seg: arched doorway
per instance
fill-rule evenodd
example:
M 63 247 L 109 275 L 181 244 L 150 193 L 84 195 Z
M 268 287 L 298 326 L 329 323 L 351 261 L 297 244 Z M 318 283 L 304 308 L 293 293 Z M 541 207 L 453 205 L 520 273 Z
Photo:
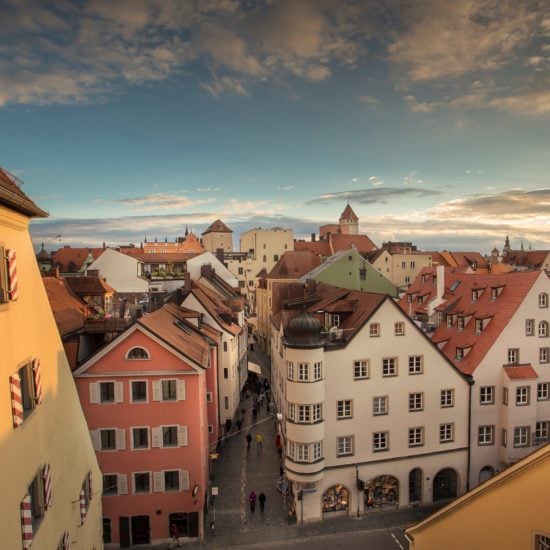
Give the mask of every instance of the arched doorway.
M 388 475 L 384 475 L 369 479 L 366 483 L 364 495 L 365 501 L 365 508 L 377 508 L 385 506 L 396 506 L 399 501 L 399 481 L 395 477 Z
M 494 468 L 491 466 L 485 466 L 480 470 L 479 477 L 479 482 L 480 484 L 494 476 Z
M 322 508 L 323 513 L 328 513 L 332 512 L 345 511 L 349 510 L 349 492 L 347 488 L 341 484 L 337 484 L 327 489 L 323 495 Z
M 414 468 L 409 474 L 409 503 L 421 502 L 422 498 L 422 470 L 419 468 Z
M 457 494 L 457 475 L 455 470 L 451 468 L 445 468 L 437 473 L 433 481 L 433 500 L 434 502 L 442 500 L 446 500 L 456 498 Z

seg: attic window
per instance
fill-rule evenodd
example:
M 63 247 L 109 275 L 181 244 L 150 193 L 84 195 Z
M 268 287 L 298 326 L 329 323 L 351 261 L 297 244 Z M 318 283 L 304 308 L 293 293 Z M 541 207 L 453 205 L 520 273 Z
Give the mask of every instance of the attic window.
M 150 356 L 147 350 L 141 347 L 135 347 L 131 349 L 130 349 L 127 354 L 126 359 L 135 360 L 139 360 L 150 359 Z

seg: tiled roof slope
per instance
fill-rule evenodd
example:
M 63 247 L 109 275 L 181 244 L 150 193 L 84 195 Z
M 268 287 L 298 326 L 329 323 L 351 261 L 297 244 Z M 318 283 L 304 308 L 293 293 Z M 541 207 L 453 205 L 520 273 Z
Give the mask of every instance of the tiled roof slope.
M 211 232 L 226 233 L 232 233 L 233 231 L 226 226 L 220 219 L 218 219 L 211 224 L 202 234 L 203 235 L 204 235 Z
M 546 276 L 540 272 L 514 272 L 498 275 L 466 274 L 445 270 L 445 301 L 436 308 L 445 314 L 450 313 L 457 316 L 464 316 L 470 320 L 465 319 L 464 328 L 460 331 L 455 318 L 451 327 L 444 321 L 433 333 L 432 342 L 442 344 L 441 350 L 455 366 L 465 374 L 471 375 L 502 332 L 517 310 L 539 276 Z M 475 331 L 475 319 L 490 320 L 479 334 Z M 462 359 L 456 359 L 456 348 L 468 350 Z M 482 291 L 476 300 L 471 299 L 473 290 Z M 492 289 L 499 289 L 497 298 L 492 298 Z M 399 303 L 402 308 L 408 304 Z
M 115 289 L 108 284 L 104 279 L 98 276 L 76 276 L 72 277 L 65 277 L 67 283 L 74 292 L 79 295 L 102 295 L 111 293 L 115 293 Z
M 140 325 L 145 328 L 163 341 L 177 351 L 181 353 L 202 367 L 206 367 L 208 363 L 209 349 L 209 343 L 207 338 L 195 327 L 187 321 L 186 310 L 174 304 L 168 304 L 148 315 L 143 317 L 136 322 Z
M 48 217 L 48 213 L 38 207 L 20 188 L 21 182 L 14 176 L 0 167 L 0 204 L 6 207 L 21 213 L 29 217 Z
M 91 253 L 94 260 L 96 260 L 104 252 L 104 248 L 75 248 L 67 246 L 53 252 L 52 253 L 52 262 L 54 267 L 58 266 L 62 272 L 69 272 L 69 263 L 73 263 L 77 272 L 81 269 L 83 264 Z
M 90 312 L 88 307 L 83 300 L 79 299 L 73 292 L 67 284 L 65 280 L 54 277 L 43 277 L 43 281 L 53 314 L 60 334 L 63 337 L 71 333 L 82 329 L 84 325 L 84 319 Z
M 308 251 L 287 251 L 281 257 L 266 277 L 271 279 L 298 278 L 320 265 L 320 257 Z

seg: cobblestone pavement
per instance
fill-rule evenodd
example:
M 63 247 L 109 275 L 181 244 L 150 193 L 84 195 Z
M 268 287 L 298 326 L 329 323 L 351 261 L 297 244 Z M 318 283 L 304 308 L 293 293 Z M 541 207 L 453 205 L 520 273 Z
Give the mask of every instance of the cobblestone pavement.
M 360 517 L 350 516 L 301 525 L 289 525 L 286 520 L 285 501 L 275 485 L 279 476 L 280 460 L 275 444 L 276 419 L 274 414 L 269 413 L 265 399 L 253 426 L 252 417 L 252 401 L 255 393 L 251 392 L 250 397 L 242 400 L 241 407 L 246 408 L 245 419 L 242 429 L 239 433 L 234 422 L 230 436 L 223 440 L 219 449 L 219 458 L 213 463 L 211 485 L 218 488 L 219 493 L 208 513 L 205 539 L 201 541 L 189 541 L 182 539 L 182 546 L 188 549 L 201 547 L 218 548 L 240 548 L 272 541 L 299 539 L 340 533 L 395 528 L 404 528 L 423 519 L 439 508 L 434 506 L 401 510 L 371 512 Z M 267 496 L 265 511 L 261 512 L 257 502 L 255 513 L 251 512 L 248 503 L 248 494 L 253 490 L 258 496 L 262 491 Z M 269 377 L 269 360 L 264 354 L 254 351 L 249 353 L 249 360 L 261 365 L 264 377 Z M 262 449 L 257 448 L 255 440 L 247 451 L 246 435 L 249 431 L 253 437 L 258 433 L 263 436 Z M 167 549 L 169 545 L 156 545 L 156 550 Z M 215 531 L 207 528 L 213 521 L 215 525 Z

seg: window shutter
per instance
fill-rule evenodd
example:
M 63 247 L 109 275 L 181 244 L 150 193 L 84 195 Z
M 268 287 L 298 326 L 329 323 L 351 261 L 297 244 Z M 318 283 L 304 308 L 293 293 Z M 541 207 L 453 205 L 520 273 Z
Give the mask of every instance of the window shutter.
M 32 517 L 31 508 L 31 498 L 28 493 L 23 499 L 20 504 L 21 521 L 22 531 L 22 546 L 24 550 L 27 550 L 31 546 L 33 539 Z
M 161 386 L 161 382 L 159 381 L 154 381 L 152 382 L 153 392 L 153 400 L 156 401 L 161 401 L 162 395 Z
M 15 250 L 7 250 L 8 267 L 9 295 L 9 299 L 13 301 L 18 299 L 18 282 L 16 260 L 16 254 Z
M 123 383 L 121 382 L 115 382 L 115 403 L 119 403 L 123 402 Z
M 40 368 L 40 360 L 36 357 L 32 362 L 32 367 L 34 380 L 35 394 L 35 403 L 39 405 L 42 401 L 42 388 Z
M 163 492 L 165 488 L 164 483 L 164 474 L 161 470 L 160 472 L 156 471 L 157 472 L 153 472 L 153 488 L 154 492 Z
M 158 427 L 154 427 L 151 429 L 152 433 L 152 447 L 161 447 L 162 445 L 162 428 Z
M 90 382 L 89 386 L 90 396 L 90 403 L 94 404 L 95 403 L 99 403 L 99 397 L 100 399 L 99 390 L 99 383 Z
M 79 497 L 80 507 L 80 512 L 81 524 L 84 524 L 86 517 L 86 512 L 87 512 L 86 508 L 86 504 L 85 491 L 81 490 Z
M 9 379 L 10 383 L 10 389 L 12 408 L 13 427 L 16 428 L 23 423 L 23 411 L 21 389 L 21 382 L 20 377 L 18 373 L 12 375 Z
M 117 450 L 124 450 L 126 449 L 125 430 L 123 429 L 116 429 L 116 446 Z
M 44 491 L 44 505 L 46 509 L 50 508 L 52 503 L 51 478 L 51 469 L 49 464 L 46 464 L 42 470 L 42 475 Z
M 124 495 L 128 493 L 127 475 L 125 474 L 117 474 L 117 493 L 120 495 Z
M 177 379 L 177 400 L 185 400 L 185 380 L 181 379 Z
M 178 442 L 179 446 L 187 446 L 188 444 L 188 433 L 187 426 L 179 426 L 178 433 Z
M 180 490 L 189 490 L 189 471 L 185 470 L 180 470 L 179 472 Z

